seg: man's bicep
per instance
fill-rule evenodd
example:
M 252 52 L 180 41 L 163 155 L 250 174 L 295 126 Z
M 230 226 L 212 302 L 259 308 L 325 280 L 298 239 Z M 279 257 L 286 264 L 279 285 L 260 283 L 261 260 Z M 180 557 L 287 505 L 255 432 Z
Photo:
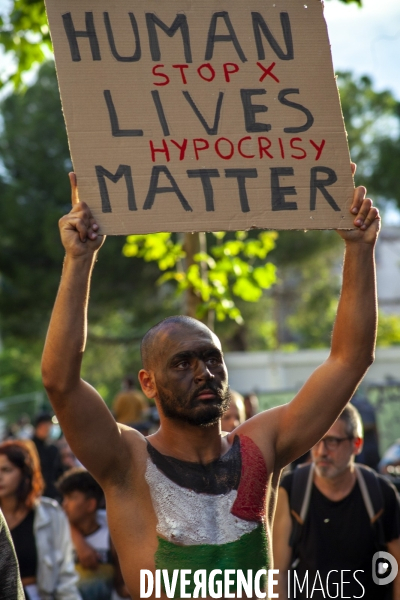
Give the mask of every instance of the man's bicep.
M 125 454 L 121 435 L 118 426 L 104 401 L 94 388 L 81 379 L 77 386 L 61 395 L 48 391 L 49 398 L 55 411 L 62 430 L 73 452 L 80 462 L 98 479 L 103 480 L 109 472 L 117 472 L 121 460 Z

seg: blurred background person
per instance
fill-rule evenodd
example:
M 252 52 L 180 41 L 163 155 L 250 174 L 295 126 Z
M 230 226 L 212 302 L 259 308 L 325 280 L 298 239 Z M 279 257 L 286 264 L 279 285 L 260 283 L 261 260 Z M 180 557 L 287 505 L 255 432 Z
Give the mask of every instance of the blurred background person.
M 379 471 L 384 474 L 396 474 L 400 476 L 400 439 L 397 439 L 386 451 L 383 456 L 379 464 Z
M 31 439 L 34 433 L 34 429 L 29 416 L 26 412 L 20 416 L 17 422 L 18 429 L 16 433 L 16 439 Z
M 56 443 L 57 448 L 58 448 L 60 453 L 63 470 L 66 471 L 72 468 L 78 467 L 82 467 L 82 464 L 78 460 L 74 454 L 64 436 L 62 436 Z
M 259 400 L 256 394 L 252 393 L 251 394 L 247 394 L 244 398 L 244 402 L 246 419 L 247 420 L 258 413 L 259 411 Z
M 377 425 L 376 412 L 375 408 L 369 400 L 358 391 L 357 391 L 351 401 L 358 411 L 362 420 L 364 435 L 364 441 L 362 449 L 360 453 L 356 458 L 356 462 L 366 465 L 375 470 L 378 470 L 378 465 L 380 460 L 379 447 L 379 441 Z
M 230 390 L 231 401 L 228 410 L 224 414 L 221 419 L 221 430 L 227 432 L 231 432 L 242 423 L 246 420 L 246 416 L 244 403 L 244 399 L 242 395 L 234 390 Z
M 7 523 L 1 510 L 0 511 L 0 597 L 4 600 L 25 600 L 25 597 L 20 577 L 18 564 L 13 543 Z
M 10 440 L 0 444 L 0 506 L 9 528 L 14 544 L 25 594 L 28 600 L 81 600 L 76 587 L 77 577 L 73 563 L 72 546 L 68 522 L 60 506 L 52 499 L 40 497 L 44 486 L 37 454 L 31 441 Z
M 107 522 L 106 511 L 101 509 L 104 505 L 104 497 L 103 490 L 87 470 L 82 467 L 69 470 L 60 479 L 57 485 L 63 497 L 63 507 L 69 520 L 75 552 L 75 567 L 79 577 L 78 588 L 83 600 L 111 600 L 113 592 L 118 597 L 129 597 L 123 582 L 116 553 L 111 541 Z
M 147 415 L 148 408 L 148 403 L 143 393 L 137 389 L 134 378 L 128 374 L 124 379 L 122 385 L 122 391 L 115 396 L 112 406 L 112 411 L 117 422 L 137 428 L 139 424 L 144 422 Z
M 383 456 L 378 466 L 379 472 L 386 476 L 395 486 L 400 493 L 400 439 L 397 439 L 386 451 Z
M 59 450 L 56 445 L 50 442 L 50 437 L 53 424 L 53 415 L 47 412 L 40 412 L 34 419 L 34 431 L 32 440 L 36 447 L 40 462 L 41 471 L 45 484 L 43 495 L 54 499 L 61 500 L 61 497 L 55 485 L 56 482 L 64 471 Z

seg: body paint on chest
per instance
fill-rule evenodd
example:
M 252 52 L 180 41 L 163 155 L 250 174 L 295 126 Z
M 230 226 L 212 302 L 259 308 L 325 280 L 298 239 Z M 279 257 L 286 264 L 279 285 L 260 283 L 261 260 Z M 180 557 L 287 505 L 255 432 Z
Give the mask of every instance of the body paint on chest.
M 155 557 L 156 569 L 167 569 L 171 576 L 174 569 L 205 569 L 208 575 L 213 569 L 253 570 L 268 569 L 268 553 L 265 523 L 267 481 L 267 471 L 263 457 L 257 445 L 247 436 L 236 436 L 231 448 L 224 456 L 206 465 L 183 461 L 163 455 L 148 443 L 149 455 L 145 477 L 149 486 L 152 500 L 157 519 L 158 546 Z

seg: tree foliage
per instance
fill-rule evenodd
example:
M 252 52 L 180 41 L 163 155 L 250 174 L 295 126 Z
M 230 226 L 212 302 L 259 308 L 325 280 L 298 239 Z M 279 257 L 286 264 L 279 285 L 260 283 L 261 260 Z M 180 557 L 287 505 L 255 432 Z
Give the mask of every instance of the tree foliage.
M 400 184 L 398 176 L 398 165 L 400 161 L 400 102 L 394 98 L 390 91 L 375 92 L 372 80 L 367 76 L 354 79 L 352 73 L 338 73 L 338 81 L 344 117 L 348 132 L 349 146 L 351 150 L 352 158 L 357 164 L 357 182 L 367 186 L 370 194 L 374 196 L 384 209 L 386 200 L 394 200 L 400 209 Z
M 400 104 L 388 90 L 379 92 L 374 90 L 371 78 L 367 76 L 363 76 L 356 78 L 349 72 L 339 72 L 337 75 L 343 114 L 348 134 L 348 141 L 351 152 L 352 160 L 357 163 L 357 176 L 360 181 L 371 179 L 379 154 L 379 145 L 381 141 L 391 139 L 393 132 L 398 126 L 397 120 L 400 113 Z
M 30 383 L 33 390 L 40 385 L 39 372 L 40 356 L 52 306 L 57 292 L 64 253 L 59 237 L 57 223 L 59 218 L 68 211 L 70 194 L 67 174 L 71 167 L 67 140 L 53 61 L 41 66 L 36 83 L 23 94 L 13 93 L 2 102 L 1 108 L 3 123 L 0 139 L 0 162 L 3 166 L 0 178 L 0 329 L 3 346 L 1 359 L 0 386 L 4 387 L 2 394 L 25 392 Z M 119 388 L 119 380 L 134 363 L 138 365 L 138 340 L 151 324 L 178 310 L 175 300 L 157 288 L 155 282 L 159 273 L 156 265 L 145 264 L 139 259 L 127 260 L 122 254 L 124 237 L 108 237 L 99 255 L 91 297 L 89 334 L 91 342 L 85 364 L 85 372 L 89 380 L 100 385 L 100 380 L 112 390 Z M 101 373 L 95 373 L 101 356 L 106 367 Z M 27 363 L 33 364 L 31 369 L 21 368 Z M 142 286 L 135 286 L 139 278 Z
M 128 235 L 123 251 L 126 257 L 141 257 L 148 261 L 156 261 L 160 270 L 164 272 L 158 280 L 158 284 L 174 281 L 177 285 L 176 292 L 181 294 L 190 288 L 199 298 L 196 317 L 203 318 L 211 311 L 215 313 L 217 320 L 222 321 L 227 317 L 242 325 L 243 320 L 240 310 L 236 304 L 235 296 L 247 302 L 256 302 L 261 298 L 263 291 L 269 288 L 276 280 L 275 265 L 265 261 L 268 254 L 274 247 L 277 236 L 276 232 L 260 232 L 256 238 L 250 237 L 248 232 L 238 230 L 233 237 L 224 232 L 216 232 L 208 235 L 208 250 L 194 254 L 192 264 L 185 266 L 182 262 L 186 255 L 182 240 L 173 240 L 173 234 L 165 233 L 146 235 Z

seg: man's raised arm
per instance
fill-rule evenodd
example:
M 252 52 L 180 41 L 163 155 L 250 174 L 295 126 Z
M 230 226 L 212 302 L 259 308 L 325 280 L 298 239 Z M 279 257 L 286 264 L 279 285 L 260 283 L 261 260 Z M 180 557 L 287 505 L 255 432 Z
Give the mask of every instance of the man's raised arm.
M 116 458 L 123 459 L 126 450 L 123 446 L 119 430 L 109 410 L 95 389 L 80 378 L 81 363 L 86 341 L 87 309 L 91 275 L 98 251 L 105 239 L 98 234 L 98 226 L 95 222 L 87 205 L 79 202 L 75 175 L 71 173 L 70 177 L 72 192 L 72 211 L 59 221 L 61 238 L 66 252 L 61 282 L 52 315 L 43 353 L 42 364 L 43 383 L 61 426 L 72 449 L 81 462 L 101 481 L 118 471 Z
M 342 290 L 333 332 L 330 356 L 311 376 L 293 400 L 288 404 L 259 415 L 254 418 L 249 433 L 260 446 L 271 448 L 269 444 L 273 443 L 275 468 L 280 469 L 312 447 L 328 430 L 349 400 L 374 359 L 377 321 L 377 311 L 374 248 L 380 227 L 379 212 L 372 205 L 372 201 L 365 197 L 366 191 L 362 186 L 355 190 L 350 211 L 355 217 L 353 230 L 342 230 L 338 232 L 345 241 L 345 258 L 344 262 Z

